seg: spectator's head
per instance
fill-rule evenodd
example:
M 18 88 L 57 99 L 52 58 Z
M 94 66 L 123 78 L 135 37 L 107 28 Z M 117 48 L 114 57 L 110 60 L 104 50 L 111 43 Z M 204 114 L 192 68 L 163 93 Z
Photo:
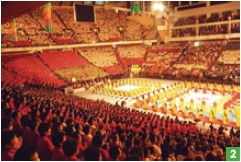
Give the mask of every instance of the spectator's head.
M 134 146 L 136 147 L 131 148 L 130 153 L 130 155 L 136 155 L 140 157 L 142 160 L 144 157 L 144 155 L 142 147 L 138 146 Z
M 13 124 L 10 118 L 5 118 L 7 119 L 2 119 L 1 122 L 2 130 L 5 131 L 12 131 L 14 129 Z
M 215 153 L 211 152 L 209 152 L 206 156 L 205 161 L 216 161 L 216 157 Z
M 89 126 L 90 125 L 87 125 L 83 127 L 83 131 L 85 134 L 85 135 L 89 134 L 90 129 Z
M 195 161 L 204 161 L 204 160 L 203 156 L 200 155 L 195 157 Z
M 134 141 L 134 146 L 140 146 L 141 145 L 141 141 L 137 138 L 135 138 Z
M 21 117 L 21 123 L 23 127 L 27 127 L 29 122 L 29 119 L 27 115 L 25 115 Z
M 143 152 L 144 152 L 144 156 L 145 158 L 149 157 L 150 151 L 149 147 L 144 147 Z
M 124 160 L 125 161 L 141 161 L 142 160 L 139 156 L 135 155 L 129 155 L 131 156 L 127 156 Z
M 110 156 L 112 160 L 118 160 L 119 156 L 120 158 L 121 152 L 121 151 L 119 147 L 117 146 L 111 146 L 109 150 L 109 156 Z
M 45 137 L 43 136 L 49 137 L 51 134 L 51 128 L 50 124 L 46 123 L 41 123 L 38 128 L 38 131 L 41 137 Z
M 98 147 L 89 147 L 85 150 L 84 155 L 84 160 L 87 161 L 100 161 L 101 159 L 101 155 L 99 151 Z
M 4 131 L 3 130 L 1 139 L 2 141 L 2 150 L 17 150 L 21 147 L 22 143 L 21 141 L 16 135 L 14 131 Z
M 181 155 L 186 156 L 188 155 L 189 151 L 187 147 L 183 147 L 183 148 L 180 152 Z
M 57 148 L 61 148 L 63 144 L 64 138 L 64 133 L 60 132 L 56 133 L 52 136 L 52 141 L 53 145 Z
M 13 160 L 16 161 L 40 161 L 40 158 L 39 157 L 36 149 L 32 147 L 26 147 L 28 148 L 21 147 L 15 154 Z
M 110 143 L 113 143 L 114 144 L 119 141 L 119 135 L 116 133 L 112 133 L 110 136 Z
M 184 158 L 183 161 L 193 161 L 192 158 Z
M 60 122 L 56 122 L 55 124 L 54 122 L 53 128 L 53 132 L 63 132 L 64 128 L 63 129 L 63 124 Z
M 125 143 L 125 148 L 130 149 L 132 146 L 132 141 L 131 140 L 127 140 Z
M 16 111 L 12 113 L 12 118 L 15 120 L 19 120 L 21 117 L 21 115 L 19 111 Z
M 78 141 L 75 139 L 71 139 L 73 138 L 66 140 L 63 144 L 63 150 L 65 155 L 69 157 L 75 156 L 78 152 L 79 151 L 78 148 Z
M 102 136 L 98 135 L 97 135 L 93 137 L 92 142 L 92 146 L 94 146 L 98 147 L 98 148 L 102 146 Z
M 37 128 L 39 124 L 37 120 L 35 119 L 31 120 L 30 120 L 29 124 L 29 128 L 33 131 L 35 131 Z

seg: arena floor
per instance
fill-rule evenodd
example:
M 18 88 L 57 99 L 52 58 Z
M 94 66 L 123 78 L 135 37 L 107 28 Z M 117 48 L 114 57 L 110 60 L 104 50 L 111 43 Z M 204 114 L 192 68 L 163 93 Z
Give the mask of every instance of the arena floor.
M 216 119 L 222 122 L 223 110 L 224 112 L 223 105 L 227 102 L 232 98 L 232 94 L 224 94 L 222 95 L 218 93 L 213 94 L 208 92 L 204 93 L 201 91 L 194 91 L 192 88 L 188 93 L 183 93 L 177 97 L 174 98 L 175 103 L 178 111 L 180 108 L 179 104 L 181 99 L 185 102 L 185 106 L 190 104 L 191 99 L 193 100 L 195 107 L 192 111 L 194 115 L 197 110 L 201 110 L 201 106 L 199 109 L 198 105 L 200 106 L 202 101 L 205 101 L 207 106 L 206 107 L 207 113 L 203 116 L 208 119 L 209 114 L 214 102 L 218 103 L 216 111 Z M 141 97 L 139 96 L 145 97 L 146 93 L 137 96 L 135 95 L 131 97 L 125 97 L 116 95 L 112 95 L 105 93 L 101 93 L 93 92 L 93 90 L 88 90 L 86 91 L 78 92 L 73 95 L 90 99 L 98 100 L 104 100 L 112 104 L 117 104 L 115 103 L 121 104 L 122 101 L 125 101 L 125 107 L 133 109 L 134 108 L 139 111 L 150 112 L 155 113 L 161 116 L 166 115 L 162 113 L 158 110 L 154 112 L 150 109 L 145 109 L 141 107 L 137 109 L 134 105 L 136 102 L 136 98 Z M 169 80 L 161 79 L 139 78 L 131 78 L 135 82 L 142 81 L 148 83 L 149 85 L 153 85 L 157 82 L 161 83 L 162 88 L 166 88 L 171 86 L 178 82 L 182 83 L 185 81 Z M 136 85 L 125 83 L 113 88 L 113 90 L 120 91 L 127 93 L 140 89 L 140 85 Z M 227 127 L 231 127 L 235 125 L 236 120 L 234 115 L 234 111 L 231 111 L 228 116 L 228 120 L 235 124 L 227 124 Z M 167 105 L 167 110 L 170 110 L 170 104 L 167 97 L 165 101 Z M 203 119 L 200 119 L 200 127 L 203 122 L 207 123 L 209 122 Z M 180 120 L 184 120 L 184 116 L 177 114 L 177 115 Z M 155 90 L 153 86 L 151 96 L 156 95 Z M 161 107 L 161 104 L 157 99 L 156 104 L 157 107 Z M 186 121 L 193 121 L 193 118 L 185 118 Z M 151 107 L 154 103 L 151 101 L 147 104 Z M 219 127 L 219 123 L 214 123 L 215 127 Z M 173 118 L 176 118 L 170 113 L 166 113 Z M 210 124 L 206 124 L 207 128 Z M 235 89 L 238 87 L 234 87 Z M 235 103 L 238 104 L 240 103 Z

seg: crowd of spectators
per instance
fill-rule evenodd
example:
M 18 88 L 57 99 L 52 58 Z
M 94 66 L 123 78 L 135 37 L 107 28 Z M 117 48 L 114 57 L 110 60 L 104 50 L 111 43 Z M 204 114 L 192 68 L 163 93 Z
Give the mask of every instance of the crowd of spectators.
M 115 51 L 112 46 L 107 46 L 105 47 L 95 47 L 81 48 L 77 49 L 80 54 L 90 61 L 90 62 L 99 67 L 110 66 L 117 64 L 118 64 L 118 61 L 115 54 Z
M 52 9 L 51 20 L 52 18 L 52 31 L 50 32 L 45 31 L 45 23 L 44 18 L 41 7 L 35 10 L 25 14 L 17 18 L 17 29 L 18 33 L 19 41 L 28 41 L 30 42 L 28 46 L 32 45 L 35 46 L 41 45 L 60 44 L 86 43 L 93 42 L 100 42 L 113 41 L 126 40 L 124 41 L 147 39 L 155 39 L 157 32 L 155 28 L 147 29 L 137 22 L 136 21 L 127 19 L 128 15 L 122 11 L 115 12 L 114 10 L 106 10 L 103 8 L 96 8 L 96 23 L 89 23 L 83 22 L 79 23 L 75 23 L 74 18 L 74 11 L 72 7 L 61 7 L 54 6 Z M 1 34 L 2 36 L 2 46 L 14 46 L 11 42 L 9 27 L 9 23 L 1 25 L 2 30 Z M 22 44 L 23 47 L 28 45 Z
M 238 79 L 240 74 L 239 69 L 240 62 L 239 59 L 240 48 L 239 41 L 213 41 L 209 42 L 202 42 L 197 46 L 191 43 L 183 43 L 180 49 L 174 48 L 174 53 L 169 53 L 171 50 L 165 47 L 165 48 L 161 47 L 164 45 L 154 45 L 149 51 L 146 60 L 144 65 L 143 63 L 142 74 L 144 76 L 159 76 L 165 78 L 184 78 L 188 77 L 201 79 L 203 78 L 225 80 L 234 81 Z M 175 47 L 175 43 L 168 43 L 172 46 Z
M 174 65 L 169 67 L 167 71 L 165 71 L 164 75 L 168 75 L 174 77 L 191 77 L 202 78 L 205 71 L 208 70 L 208 67 L 216 63 L 222 52 L 222 42 L 218 42 L 216 41 L 214 42 L 203 42 L 198 46 L 193 45 L 195 44 L 188 44 L 183 50 L 181 54 L 177 59 Z
M 240 75 L 240 64 L 222 64 L 220 65 L 215 65 L 210 68 L 207 71 L 206 69 L 204 75 L 206 78 L 213 79 L 226 80 L 230 81 L 234 81 L 238 79 L 239 81 Z
M 130 65 L 142 65 L 144 63 L 145 59 L 145 55 L 147 51 L 147 46 L 143 44 L 140 44 L 136 45 L 128 45 L 118 46 L 117 49 L 117 54 L 120 58 L 120 61 L 123 65 L 126 71 Z
M 74 67 L 70 67 L 66 68 L 56 69 L 55 73 L 56 72 L 61 78 L 67 79 L 68 82 L 72 82 L 72 78 L 76 78 L 79 82 L 83 81 L 92 80 L 99 77 L 104 77 L 110 75 L 108 74 L 99 68 L 93 65 L 89 64 L 90 65 L 83 65 Z
M 89 61 L 98 67 L 102 69 L 112 76 L 120 75 L 125 73 L 120 62 L 119 63 L 118 57 L 116 54 L 116 50 L 111 46 L 107 46 L 103 47 L 96 47 L 80 48 L 76 50 Z
M 233 42 L 228 42 L 227 44 L 223 46 L 223 51 L 221 55 L 218 60 L 220 62 L 224 64 L 240 64 L 240 41 L 231 41 Z
M 222 21 L 227 21 L 230 16 L 231 18 L 231 20 L 235 20 L 240 19 L 240 11 L 238 10 L 234 11 L 226 11 L 219 14 L 220 13 L 212 13 L 208 19 L 207 15 L 194 16 L 186 17 L 179 18 L 175 23 L 174 26 L 184 26 L 196 24 L 198 22 L 199 24 L 206 23 Z
M 13 58 L 13 60 L 9 61 L 5 64 L 4 65 L 5 68 L 12 72 L 17 76 L 25 78 L 27 83 L 30 84 L 34 84 L 42 86 L 62 87 L 68 85 L 63 81 L 59 79 L 59 78 L 54 75 L 54 73 L 49 70 L 36 56 L 32 55 L 28 56 L 19 57 Z
M 216 161 L 225 160 L 226 147 L 236 147 L 240 145 L 240 130 L 232 128 L 228 134 L 226 130 L 222 125 L 217 129 L 213 127 L 203 126 L 191 122 L 181 121 L 177 118 L 172 120 L 169 116 L 161 117 L 152 113 L 147 113 L 122 107 L 118 104 L 112 105 L 103 101 L 98 101 L 71 96 L 67 96 L 62 93 L 63 92 L 31 87 L 8 87 L 6 86 L 1 89 L 2 106 L 1 133 L 2 149 L 1 154 L 2 160 L 95 160 L 93 161 L 104 160 L 169 160 L 176 161 L 197 160 Z
M 72 67 L 83 65 L 89 65 L 90 63 L 81 56 L 76 53 L 78 52 L 72 51 L 52 51 L 50 52 L 44 52 L 37 55 L 50 67 L 50 68 L 54 70 L 63 68 Z
M 230 16 L 231 18 L 231 20 L 235 20 L 240 19 L 240 14 L 239 10 L 234 12 L 230 11 L 222 12 L 221 15 L 217 13 L 212 13 L 208 19 L 207 15 L 201 15 L 196 17 L 194 16 L 184 18 L 180 18 L 175 22 L 174 26 L 185 26 L 197 24 L 216 22 L 220 22 L 227 21 Z M 205 26 L 199 27 L 198 35 L 202 36 L 205 35 L 224 34 L 228 33 L 228 25 L 226 24 L 221 24 L 223 25 L 219 25 Z M 196 36 L 197 32 L 195 31 L 197 30 L 194 26 L 193 28 L 189 28 L 179 29 L 172 30 L 172 37 L 181 37 L 192 36 Z M 231 26 L 231 33 L 239 33 L 240 31 L 240 27 L 239 23 L 232 23 Z
M 72 84 L 72 78 L 76 78 L 79 82 L 83 81 L 92 80 L 99 77 L 112 76 L 127 74 L 130 66 L 133 65 L 142 65 L 142 76 L 160 76 L 164 78 L 180 78 L 184 77 L 205 78 L 213 79 L 217 78 L 225 80 L 226 79 L 233 81 L 238 79 L 240 74 L 239 69 L 240 62 L 239 57 L 240 48 L 239 41 L 205 41 L 200 43 L 197 47 L 194 44 L 185 42 L 181 43 L 172 43 L 153 45 L 149 47 L 145 45 L 129 45 L 113 47 L 100 47 L 80 48 L 75 51 L 61 51 L 40 53 L 35 56 L 21 55 L 17 55 L 2 57 L 2 65 L 6 70 L 4 79 L 5 83 L 12 83 L 9 78 L 15 78 L 14 75 L 22 81 L 18 83 L 26 82 L 29 83 L 35 83 L 39 85 L 44 85 L 63 86 L 64 84 L 61 80 L 69 84 Z M 40 69 L 44 71 L 40 74 L 38 73 Z

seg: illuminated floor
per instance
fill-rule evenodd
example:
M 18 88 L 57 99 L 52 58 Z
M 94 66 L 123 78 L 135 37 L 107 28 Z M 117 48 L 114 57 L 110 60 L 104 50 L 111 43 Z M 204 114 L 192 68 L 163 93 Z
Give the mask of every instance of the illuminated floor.
M 207 105 L 207 109 L 211 109 L 210 108 L 213 104 L 213 102 L 216 102 L 220 104 L 223 104 L 232 97 L 228 94 L 223 96 L 219 94 L 214 95 L 208 92 L 204 94 L 204 93 L 197 91 L 199 92 L 194 92 L 194 90 L 190 90 L 189 92 L 180 96 L 175 98 L 175 102 L 178 108 L 179 101 L 180 103 L 180 98 L 183 98 L 185 103 L 189 103 L 191 99 L 191 97 L 194 101 L 195 105 L 200 105 L 200 104 L 204 99 L 206 101 Z M 82 97 L 95 100 L 99 99 L 100 100 L 104 100 L 107 102 L 114 104 L 118 103 L 119 104 L 123 101 L 127 102 L 126 103 L 126 107 L 130 108 L 132 109 L 136 99 L 132 99 L 139 96 L 131 97 L 123 97 L 114 95 L 100 94 L 93 93 L 92 91 L 88 90 L 87 91 L 79 92 L 74 95 Z M 164 88 L 178 82 L 182 83 L 184 81 L 175 81 L 171 80 L 157 79 L 141 78 L 141 80 L 147 80 L 148 82 L 152 82 L 161 81 L 162 83 L 162 87 Z M 115 88 L 117 90 L 126 91 L 128 92 L 132 90 L 138 89 L 139 87 L 135 85 L 130 85 L 126 84 L 128 85 L 122 85 Z M 150 112 L 155 113 L 161 116 L 166 116 L 160 112 L 154 112 L 150 110 L 144 110 L 140 108 L 139 111 Z M 221 115 L 223 111 L 223 109 L 218 109 L 217 118 L 221 120 L 222 119 Z M 230 114 L 229 119 L 229 120 L 234 121 L 235 121 L 232 114 Z M 132 78 L 135 80 L 140 80 L 140 78 Z M 192 121 L 194 120 L 188 119 L 184 119 L 187 121 Z M 183 119 L 180 115 L 178 119 Z M 152 104 L 150 101 L 149 105 L 151 106 Z M 207 112 L 206 116 L 210 115 Z M 166 115 L 170 116 L 170 113 Z M 159 106 L 161 106 L 160 104 L 159 102 Z M 176 116 L 172 116 L 173 118 Z M 195 109 L 194 112 L 195 114 Z

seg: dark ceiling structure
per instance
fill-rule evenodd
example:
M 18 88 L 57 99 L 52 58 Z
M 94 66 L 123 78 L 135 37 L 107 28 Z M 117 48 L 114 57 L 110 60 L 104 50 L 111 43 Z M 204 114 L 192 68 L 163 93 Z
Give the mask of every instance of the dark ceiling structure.
M 10 1 L 12 2 L 6 1 L 1 1 L 1 24 L 3 24 L 15 18 L 20 16 L 25 13 L 35 9 L 47 3 L 47 1 Z

